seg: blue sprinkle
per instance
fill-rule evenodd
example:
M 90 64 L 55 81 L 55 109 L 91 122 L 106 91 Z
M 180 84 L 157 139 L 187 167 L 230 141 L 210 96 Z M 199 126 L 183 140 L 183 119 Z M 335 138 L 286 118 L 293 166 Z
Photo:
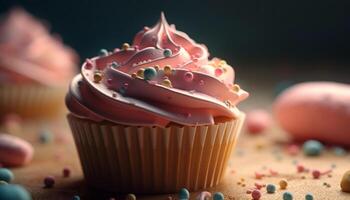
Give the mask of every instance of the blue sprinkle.
M 305 200 L 313 200 L 314 198 L 312 194 L 311 193 L 307 193 L 305 196 Z
M 288 192 L 284 192 L 283 195 L 283 200 L 293 200 L 293 196 L 292 193 Z
M 166 57 L 170 57 L 172 55 L 172 51 L 169 49 L 165 49 L 163 53 L 164 56 Z
M 123 86 L 119 88 L 118 92 L 123 95 L 126 93 L 126 87 Z
M 48 143 L 52 141 L 53 137 L 52 132 L 51 134 L 50 130 L 46 129 L 44 129 L 40 131 L 39 136 L 39 140 L 40 142 L 46 144 L 44 143 Z
M 80 200 L 80 196 L 76 195 L 74 196 L 73 196 L 72 200 Z
M 189 191 L 185 188 L 181 188 L 179 192 L 179 199 L 182 200 L 188 200 L 190 196 L 190 195 Z
M 146 80 L 150 80 L 156 77 L 157 73 L 157 72 L 153 67 L 149 67 L 145 69 L 144 72 L 144 79 Z
M 32 200 L 32 199 L 29 193 L 26 189 L 21 186 L 17 185 L 9 184 L 7 185 L 1 185 L 0 188 L 0 199 L 3 200 Z
M 340 147 L 334 147 L 333 149 L 333 153 L 338 156 L 345 156 L 347 152 L 344 148 Z
M 0 180 L 9 183 L 14 180 L 14 175 L 11 170 L 10 170 L 6 168 L 0 168 Z
M 111 67 L 116 68 L 120 65 L 118 63 L 114 61 L 114 62 L 111 63 Z
M 324 148 L 324 147 L 319 141 L 313 140 L 310 140 L 306 141 L 303 145 L 303 151 L 305 155 L 310 156 L 317 156 L 321 154 Z
M 100 56 L 107 56 L 109 54 L 107 50 L 105 49 L 101 49 L 100 52 Z
M 213 196 L 213 200 L 224 200 L 224 195 L 220 192 L 216 192 Z
M 271 194 L 274 193 L 275 193 L 276 189 L 276 186 L 273 184 L 268 184 L 266 187 L 267 192 Z

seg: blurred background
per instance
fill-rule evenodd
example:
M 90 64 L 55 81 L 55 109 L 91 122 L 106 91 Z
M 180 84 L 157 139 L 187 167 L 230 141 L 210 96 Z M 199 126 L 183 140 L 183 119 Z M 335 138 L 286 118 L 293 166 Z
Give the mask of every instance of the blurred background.
M 350 1 L 346 0 L 330 0 L 308 1 L 301 0 L 287 1 L 274 0 L 228 1 L 213 0 L 205 1 L 172 1 L 168 0 L 146 1 L 129 0 L 125 1 L 100 1 L 84 0 L 80 1 L 14 0 L 0 0 L 0 12 L 3 14 L 14 6 L 21 6 L 37 17 L 47 22 L 50 26 L 51 31 L 60 35 L 65 43 L 72 47 L 80 54 L 81 60 L 96 55 L 101 47 L 111 50 L 125 42 L 131 42 L 135 34 L 145 26 L 152 26 L 158 21 L 161 10 L 165 12 L 168 22 L 176 24 L 177 29 L 185 32 L 197 42 L 206 44 L 212 56 L 224 58 L 236 69 L 238 80 L 251 90 L 255 90 L 255 85 L 260 82 L 268 82 L 272 78 L 271 87 L 282 81 L 286 84 L 309 80 L 329 80 L 349 83 L 350 65 Z M 255 73 L 251 73 L 253 68 Z

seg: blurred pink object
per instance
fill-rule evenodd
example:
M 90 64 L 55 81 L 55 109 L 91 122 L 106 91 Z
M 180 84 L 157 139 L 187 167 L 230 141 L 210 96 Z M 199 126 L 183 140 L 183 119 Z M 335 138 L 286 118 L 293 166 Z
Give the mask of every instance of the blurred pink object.
M 45 26 L 36 19 L 22 9 L 18 8 L 14 8 L 8 15 L 1 19 L 0 24 L 0 83 L 17 83 L 21 84 L 32 83 L 38 83 L 51 86 L 54 85 L 60 85 L 62 81 L 66 83 L 70 80 L 75 73 L 75 68 L 77 64 L 78 60 L 77 56 L 73 50 L 63 45 L 60 39 L 51 35 Z
M 33 149 L 32 145 L 22 139 L 19 138 L 11 135 L 5 134 L 0 133 L 0 163 L 5 166 L 8 167 L 13 167 L 25 165 L 29 163 L 32 159 L 34 150 Z
M 261 133 L 267 129 L 271 124 L 271 119 L 270 115 L 266 110 L 258 109 L 257 110 L 253 110 L 247 113 L 246 122 L 245 124 L 246 128 L 247 131 L 252 134 L 257 134 Z
M 286 90 L 278 97 L 274 103 L 274 113 L 277 120 L 280 124 L 282 128 L 292 135 L 295 139 L 299 140 L 316 139 L 328 143 L 333 143 L 345 145 L 350 145 L 350 85 L 346 84 L 331 82 L 308 82 L 304 83 L 298 84 Z

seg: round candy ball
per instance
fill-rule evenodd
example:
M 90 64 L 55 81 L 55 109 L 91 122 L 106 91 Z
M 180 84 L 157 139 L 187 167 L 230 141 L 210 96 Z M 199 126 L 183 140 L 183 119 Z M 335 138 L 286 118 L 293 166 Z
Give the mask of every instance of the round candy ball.
M 136 200 L 136 196 L 133 194 L 128 194 L 126 198 L 128 200 Z
M 319 141 L 313 140 L 310 140 L 306 141 L 303 145 L 303 151 L 305 155 L 310 156 L 317 156 L 321 154 L 324 148 L 324 147 Z
M 253 200 L 259 200 L 261 197 L 261 192 L 260 191 L 256 189 L 257 190 L 253 190 L 251 194 Z
M 179 192 L 179 198 L 180 200 L 184 200 L 187 199 L 185 200 L 189 199 L 190 195 L 189 191 L 185 188 L 181 188 Z
M 44 182 L 45 189 L 46 188 L 52 188 L 54 186 L 55 182 L 55 178 L 52 176 L 47 176 L 48 177 L 45 177 L 43 182 Z
M 9 183 L 12 181 L 13 181 L 14 177 L 13 172 L 8 169 L 4 168 L 0 168 L 0 180 Z
M 223 193 L 219 192 L 216 192 L 213 196 L 213 200 L 224 200 L 224 196 Z
M 171 49 L 164 49 L 163 55 L 166 57 L 170 57 L 172 54 L 172 53 Z
M 72 200 L 80 200 L 81 199 L 80 196 L 76 195 L 74 196 L 73 196 Z
M 157 70 L 156 72 L 155 68 L 151 67 L 149 67 L 145 69 L 143 73 L 145 81 L 146 80 L 151 80 L 157 76 Z
M 29 193 L 26 189 L 21 186 L 17 185 L 10 184 L 6 185 L 1 185 L 0 188 L 0 200 L 30 200 L 32 199 Z
M 271 193 L 269 194 L 275 193 L 276 189 L 276 186 L 273 184 L 268 184 L 266 187 L 267 193 Z
M 186 72 L 184 75 L 184 77 L 185 81 L 190 82 L 193 80 L 194 76 L 192 72 Z
M 285 179 L 281 179 L 283 180 L 280 180 L 279 185 L 281 190 L 282 189 L 286 189 L 288 185 L 288 183 Z
M 257 134 L 261 133 L 267 129 L 271 124 L 271 119 L 270 115 L 267 111 L 260 109 L 256 109 L 258 110 L 254 110 L 247 113 L 247 116 L 245 125 L 248 132 L 249 133 L 253 134 Z
M 0 133 L 0 158 L 1 164 L 5 166 L 9 166 L 13 167 L 20 166 L 27 164 L 32 160 L 34 150 L 31 144 L 24 140 L 15 136 Z
M 350 193 L 350 169 L 349 171 L 345 172 L 342 178 L 340 185 L 341 186 L 341 190 L 344 192 Z
M 284 192 L 283 195 L 283 200 L 293 200 L 293 196 L 292 193 L 288 192 Z
M 305 195 L 305 200 L 313 200 L 314 198 L 312 194 L 310 193 L 309 193 Z

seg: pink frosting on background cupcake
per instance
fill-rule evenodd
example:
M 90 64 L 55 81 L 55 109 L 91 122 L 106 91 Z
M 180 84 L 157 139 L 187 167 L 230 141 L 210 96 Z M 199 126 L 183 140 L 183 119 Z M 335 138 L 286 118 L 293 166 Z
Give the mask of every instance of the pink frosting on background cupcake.
M 11 11 L 0 23 L 0 83 L 19 84 L 36 83 L 50 86 L 59 85 L 70 80 L 74 74 L 78 59 L 78 58 L 74 51 L 68 47 L 63 45 L 61 41 L 56 37 L 51 36 L 45 26 L 27 13 L 23 9 L 16 8 Z

